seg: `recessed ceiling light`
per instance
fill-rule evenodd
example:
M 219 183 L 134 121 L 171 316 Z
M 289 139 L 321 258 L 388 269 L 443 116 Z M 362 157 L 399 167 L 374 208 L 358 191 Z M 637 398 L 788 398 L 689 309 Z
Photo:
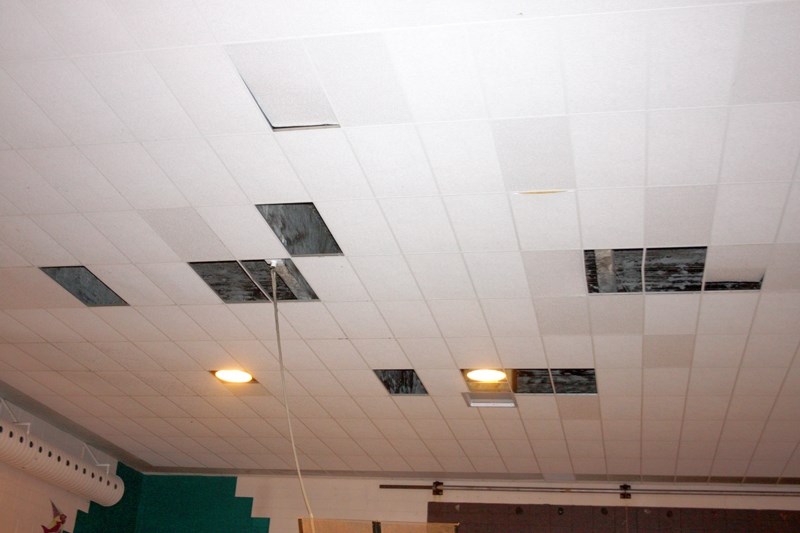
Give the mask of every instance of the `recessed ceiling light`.
M 493 369 L 475 369 L 466 374 L 468 379 L 475 381 L 486 383 L 495 383 L 506 379 L 506 373 L 502 371 Z
M 253 380 L 253 376 L 245 371 L 231 369 L 215 370 L 214 375 L 223 382 L 232 383 L 248 383 Z

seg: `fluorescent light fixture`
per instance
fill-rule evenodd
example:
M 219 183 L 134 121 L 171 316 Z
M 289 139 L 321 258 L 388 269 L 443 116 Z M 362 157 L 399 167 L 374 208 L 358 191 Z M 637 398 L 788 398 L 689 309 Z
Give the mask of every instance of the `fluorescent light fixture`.
M 471 380 L 486 383 L 495 383 L 506 379 L 506 373 L 500 370 L 492 369 L 476 369 L 470 371 L 466 374 L 467 378 Z
M 510 393 L 476 393 L 462 393 L 463 396 L 468 406 L 482 408 L 512 408 L 517 406 L 514 395 Z
M 245 371 L 232 369 L 223 369 L 212 372 L 220 380 L 227 383 L 248 383 L 253 381 L 253 376 Z

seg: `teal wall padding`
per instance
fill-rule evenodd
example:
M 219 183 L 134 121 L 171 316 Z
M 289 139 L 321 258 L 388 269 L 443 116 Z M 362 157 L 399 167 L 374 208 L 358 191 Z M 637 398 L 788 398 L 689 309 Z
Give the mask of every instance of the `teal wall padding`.
M 92 503 L 88 513 L 79 512 L 74 533 L 269 533 L 269 518 L 251 518 L 252 498 L 235 497 L 236 477 L 172 475 L 144 475 L 120 463 L 117 473 L 126 484 L 124 496 L 118 504 L 108 508 Z

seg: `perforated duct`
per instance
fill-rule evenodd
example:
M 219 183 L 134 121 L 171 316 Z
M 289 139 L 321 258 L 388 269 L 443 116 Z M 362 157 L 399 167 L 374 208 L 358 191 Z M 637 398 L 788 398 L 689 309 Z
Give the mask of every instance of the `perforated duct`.
M 121 499 L 124 492 L 124 483 L 118 476 L 108 473 L 105 468 L 92 465 L 89 461 L 79 458 L 37 438 L 28 434 L 17 425 L 5 419 L 0 419 L 0 460 L 42 480 L 105 506 L 113 505 Z

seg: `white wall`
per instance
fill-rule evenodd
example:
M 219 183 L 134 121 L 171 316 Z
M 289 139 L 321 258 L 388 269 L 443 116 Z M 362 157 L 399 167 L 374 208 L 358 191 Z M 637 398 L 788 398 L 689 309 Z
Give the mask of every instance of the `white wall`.
M 444 495 L 433 497 L 430 490 L 396 490 L 380 489 L 379 484 L 417 484 L 430 486 L 433 480 L 427 479 L 420 480 L 306 476 L 304 479 L 315 518 L 425 522 L 427 518 L 427 505 L 428 501 L 539 504 L 657 507 L 692 507 L 800 510 L 800 497 L 751 497 L 729 496 L 663 495 L 633 495 L 632 500 L 621 500 L 617 494 L 584 494 L 465 491 L 448 490 L 446 479 Z M 297 517 L 307 516 L 298 482 L 295 477 L 263 476 L 239 476 L 237 484 L 236 496 L 253 497 L 253 516 L 270 517 L 270 533 L 298 533 Z M 491 482 L 484 480 L 453 480 L 450 485 L 544 486 L 546 482 Z M 746 487 L 726 485 L 659 485 L 634 483 L 635 488 L 697 488 L 701 489 L 720 488 L 726 490 Z M 614 483 L 563 483 L 552 486 L 594 487 L 615 487 Z M 793 486 L 780 486 L 776 490 L 793 490 Z

